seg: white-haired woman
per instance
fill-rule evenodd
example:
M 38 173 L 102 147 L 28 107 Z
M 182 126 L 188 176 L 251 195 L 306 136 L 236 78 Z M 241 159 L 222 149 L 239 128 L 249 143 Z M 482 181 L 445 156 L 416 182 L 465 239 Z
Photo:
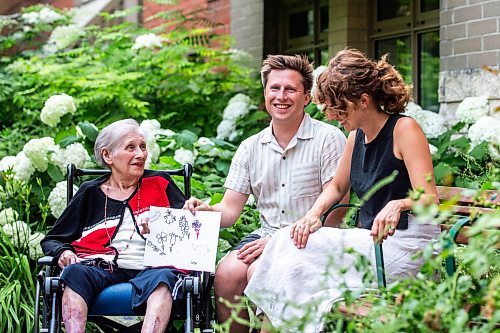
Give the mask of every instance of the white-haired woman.
M 99 293 L 108 286 L 127 281 L 133 285 L 132 300 L 132 309 L 146 308 L 142 332 L 164 332 L 169 320 L 176 285 L 182 272 L 174 268 L 147 268 L 142 265 L 145 245 L 143 234 L 148 232 L 146 223 L 150 206 L 182 208 L 185 199 L 182 193 L 166 173 L 157 171 L 145 170 L 145 163 L 148 153 L 144 134 L 136 121 L 132 119 L 125 119 L 113 123 L 105 127 L 97 137 L 94 149 L 96 161 L 101 165 L 111 170 L 111 174 L 83 183 L 69 205 L 41 243 L 44 253 L 58 258 L 58 264 L 63 270 L 61 278 L 65 285 L 62 301 L 62 314 L 67 332 L 85 332 L 88 307 Z

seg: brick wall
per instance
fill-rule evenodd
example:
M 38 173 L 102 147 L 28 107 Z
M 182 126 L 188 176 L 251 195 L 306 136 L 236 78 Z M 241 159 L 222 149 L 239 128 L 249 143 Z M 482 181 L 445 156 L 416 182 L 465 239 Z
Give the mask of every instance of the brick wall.
M 491 112 L 500 104 L 500 75 L 491 73 L 480 68 L 485 65 L 495 69 L 499 69 L 500 61 L 500 2 L 496 0 L 481 1 L 477 0 L 440 0 L 440 76 L 439 89 L 440 113 L 451 121 L 454 117 L 457 106 L 465 97 L 486 95 L 489 99 Z
M 441 70 L 456 70 L 468 68 L 478 68 L 484 65 L 497 66 L 500 62 L 500 4 L 498 0 L 483 1 L 465 0 L 441 0 L 440 26 L 441 46 L 440 50 L 441 62 Z
M 185 14 L 187 14 L 196 10 L 204 10 L 203 15 L 211 21 L 220 24 L 215 30 L 216 33 L 221 34 L 230 34 L 230 0 L 198 0 L 182 1 L 175 5 L 161 5 L 148 1 L 144 1 L 143 13 L 144 27 L 151 28 L 159 25 L 164 22 L 160 19 L 155 19 L 147 22 L 147 18 L 161 11 L 170 10 L 180 11 Z
M 255 0 L 251 1 L 245 0 L 230 0 L 230 15 L 232 19 L 230 22 L 230 32 L 235 41 L 234 47 L 240 49 L 244 50 L 251 54 L 259 64 L 264 55 L 263 54 L 263 48 L 264 12 L 264 0 Z

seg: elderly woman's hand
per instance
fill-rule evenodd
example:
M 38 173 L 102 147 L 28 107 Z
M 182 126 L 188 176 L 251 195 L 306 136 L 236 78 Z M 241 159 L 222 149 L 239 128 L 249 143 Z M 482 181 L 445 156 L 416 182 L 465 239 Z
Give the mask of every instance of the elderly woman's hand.
M 183 209 L 185 209 L 190 210 L 193 215 L 194 215 L 196 211 L 207 211 L 211 210 L 209 206 L 199 199 L 195 198 L 196 197 L 192 197 L 186 201 L 183 207 Z
M 293 238 L 294 244 L 299 248 L 305 248 L 310 234 L 314 232 L 319 229 L 322 225 L 321 221 L 319 216 L 309 215 L 311 214 L 306 214 L 306 216 L 293 224 L 290 231 L 290 237 Z
M 62 252 L 63 253 L 59 256 L 58 263 L 59 267 L 62 269 L 67 266 L 76 263 L 80 262 L 80 258 L 78 258 L 74 252 L 70 250 L 66 250 Z

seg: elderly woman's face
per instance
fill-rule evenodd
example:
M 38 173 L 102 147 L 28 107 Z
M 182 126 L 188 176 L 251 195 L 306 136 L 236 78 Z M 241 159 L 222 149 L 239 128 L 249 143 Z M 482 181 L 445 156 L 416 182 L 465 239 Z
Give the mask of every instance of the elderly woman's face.
M 116 172 L 126 176 L 141 177 L 144 171 L 145 164 L 148 154 L 146 147 L 146 142 L 143 136 L 138 133 L 128 133 L 116 148 L 110 155 L 112 172 Z

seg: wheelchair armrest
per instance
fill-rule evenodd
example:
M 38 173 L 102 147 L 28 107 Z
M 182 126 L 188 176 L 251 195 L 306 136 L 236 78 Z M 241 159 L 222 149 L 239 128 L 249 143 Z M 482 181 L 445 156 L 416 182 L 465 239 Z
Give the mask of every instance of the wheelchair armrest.
M 45 256 L 43 257 L 38 259 L 37 264 L 39 266 L 57 266 L 58 262 L 58 258 L 56 257 L 49 256 Z

